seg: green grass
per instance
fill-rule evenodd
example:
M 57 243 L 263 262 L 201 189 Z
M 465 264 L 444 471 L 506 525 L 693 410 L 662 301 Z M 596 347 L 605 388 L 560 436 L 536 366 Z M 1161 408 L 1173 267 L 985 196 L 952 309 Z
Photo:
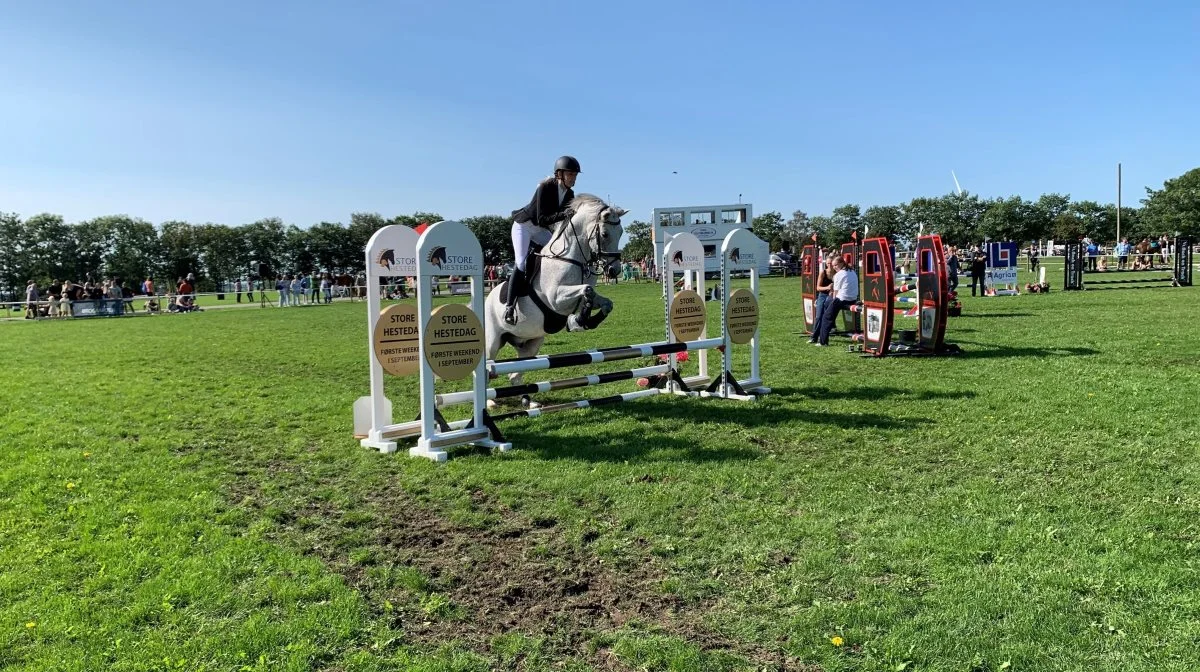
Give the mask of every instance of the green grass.
M 516 450 L 503 456 L 460 450 L 445 465 L 370 452 L 351 439 L 351 403 L 367 391 L 364 303 L 341 303 L 319 310 L 233 310 L 149 319 L 18 322 L 0 325 L 2 429 L 0 455 L 0 670 L 401 670 L 572 669 L 1069 670 L 1200 670 L 1200 477 L 1195 399 L 1200 398 L 1200 357 L 1192 327 L 1200 317 L 1195 289 L 1063 293 L 1057 269 L 1051 295 L 965 299 L 965 316 L 952 320 L 947 338 L 967 351 L 960 358 L 875 360 L 801 343 L 798 280 L 766 280 L 763 287 L 763 372 L 775 393 L 755 403 L 662 398 L 505 424 Z M 596 333 L 552 335 L 545 352 L 658 340 L 663 326 L 656 285 L 605 287 L 618 309 Z M 415 379 L 388 379 L 398 421 L 417 411 Z

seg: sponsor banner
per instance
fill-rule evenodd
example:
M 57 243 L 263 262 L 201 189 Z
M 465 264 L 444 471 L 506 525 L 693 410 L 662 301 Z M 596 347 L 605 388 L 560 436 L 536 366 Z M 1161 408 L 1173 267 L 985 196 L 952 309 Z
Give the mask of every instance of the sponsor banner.
M 417 247 L 417 261 L 421 275 L 425 277 L 457 275 L 477 275 L 482 272 L 483 260 L 481 249 L 478 241 L 468 228 L 460 222 L 444 221 L 429 227 L 420 237 Z
M 123 299 L 94 299 L 90 300 L 71 301 L 70 306 L 72 316 L 77 318 L 119 316 L 123 314 Z
M 985 282 L 987 286 L 1010 285 L 1016 285 L 1018 270 L 1015 266 L 1010 268 L 991 268 L 986 271 L 985 278 Z
M 990 268 L 1003 268 L 1016 267 L 1018 262 L 1018 248 L 1016 242 L 990 242 L 987 248 L 987 266 Z
M 670 272 L 699 271 L 704 271 L 704 248 L 699 239 L 691 233 L 683 232 L 673 236 L 667 244 L 665 249 L 666 263 L 666 270 Z
M 392 276 L 407 277 L 415 276 L 417 271 L 416 256 L 415 252 L 418 235 L 412 228 L 402 225 L 388 225 L 378 230 L 371 238 L 367 246 L 370 276 L 375 278 Z

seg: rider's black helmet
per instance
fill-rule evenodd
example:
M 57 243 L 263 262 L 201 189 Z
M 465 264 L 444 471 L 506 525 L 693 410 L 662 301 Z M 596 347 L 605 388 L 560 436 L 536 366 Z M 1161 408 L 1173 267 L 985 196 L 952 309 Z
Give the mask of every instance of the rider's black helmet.
M 554 168 L 555 172 L 562 170 L 579 173 L 581 172 L 580 165 L 578 161 L 573 156 L 564 155 L 557 159 Z

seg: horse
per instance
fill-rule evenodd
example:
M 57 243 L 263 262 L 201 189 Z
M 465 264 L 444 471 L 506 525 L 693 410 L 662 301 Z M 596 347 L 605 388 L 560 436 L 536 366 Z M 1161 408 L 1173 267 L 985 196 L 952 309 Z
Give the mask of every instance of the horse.
M 337 274 L 332 276 L 333 287 L 339 288 L 340 295 L 348 296 L 352 299 L 366 297 L 366 292 L 365 281 L 362 275 L 341 274 Z
M 520 297 L 517 302 L 518 322 L 512 326 L 503 319 L 509 282 L 498 284 L 487 296 L 485 306 L 487 360 L 494 360 L 504 344 L 512 344 L 519 357 L 531 357 L 537 354 L 547 334 L 559 332 L 564 326 L 570 331 L 595 330 L 613 309 L 612 301 L 596 293 L 597 276 L 605 273 L 607 268 L 619 263 L 619 248 L 622 232 L 621 217 L 627 213 L 625 209 L 606 204 L 602 199 L 590 194 L 578 194 L 570 202 L 568 216 L 556 226 L 551 238 L 534 259 L 532 253 L 526 270 L 534 274 L 529 280 L 530 295 Z M 512 384 L 521 384 L 521 373 L 514 373 L 508 378 Z M 535 272 L 535 260 L 540 266 Z

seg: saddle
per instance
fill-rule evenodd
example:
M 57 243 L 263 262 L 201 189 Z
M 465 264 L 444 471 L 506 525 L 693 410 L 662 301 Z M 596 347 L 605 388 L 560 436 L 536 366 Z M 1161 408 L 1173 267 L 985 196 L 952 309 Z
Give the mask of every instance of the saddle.
M 541 312 L 543 316 L 543 331 L 548 334 L 561 332 L 566 327 L 568 316 L 555 313 L 533 290 L 534 281 L 540 272 L 541 257 L 538 253 L 543 248 L 532 243 L 526 259 L 525 282 L 512 282 L 515 275 L 510 277 L 501 287 L 500 298 L 501 303 L 507 303 L 509 291 L 515 290 L 518 298 L 528 296 Z

